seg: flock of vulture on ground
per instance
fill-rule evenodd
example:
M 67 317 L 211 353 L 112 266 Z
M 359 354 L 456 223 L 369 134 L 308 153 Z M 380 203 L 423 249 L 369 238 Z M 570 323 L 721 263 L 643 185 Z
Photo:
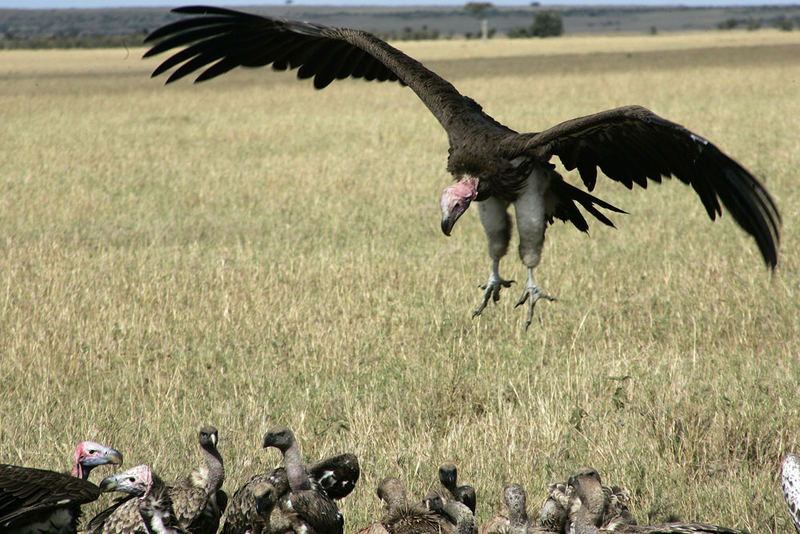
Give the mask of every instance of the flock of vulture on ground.
M 83 530 L 91 534 L 287 534 L 343 534 L 344 519 L 335 502 L 351 494 L 361 473 L 356 455 L 345 453 L 305 465 L 293 432 L 287 427 L 275 427 L 265 434 L 262 446 L 277 448 L 283 454 L 284 466 L 252 477 L 229 498 L 222 488 L 225 474 L 222 457 L 217 449 L 218 433 L 214 427 L 202 427 L 198 438 L 206 464 L 193 470 L 186 478 L 167 485 L 145 464 L 102 479 L 98 487 L 87 480 L 93 468 L 105 464 L 122 465 L 123 457 L 117 450 L 89 441 L 78 444 L 71 474 L 0 464 L 0 531 L 4 534 L 69 534 L 78 532 L 82 506 L 96 500 L 106 491 L 125 494 L 83 526 Z M 603 486 L 597 470 L 583 467 L 566 482 L 551 484 L 537 519 L 529 518 L 525 491 L 520 484 L 510 484 L 503 489 L 503 505 L 498 513 L 479 528 L 475 519 L 476 493 L 472 486 L 458 484 L 456 465 L 445 463 L 438 468 L 439 485 L 418 501 L 409 499 L 402 483 L 396 478 L 383 478 L 376 491 L 385 508 L 385 515 L 356 534 L 597 534 L 605 532 L 636 534 L 699 533 L 740 534 L 744 531 L 704 523 L 678 522 L 639 526 L 628 508 L 629 497 L 623 488 Z M 789 453 L 782 464 L 782 487 L 795 529 L 800 534 L 800 457 Z

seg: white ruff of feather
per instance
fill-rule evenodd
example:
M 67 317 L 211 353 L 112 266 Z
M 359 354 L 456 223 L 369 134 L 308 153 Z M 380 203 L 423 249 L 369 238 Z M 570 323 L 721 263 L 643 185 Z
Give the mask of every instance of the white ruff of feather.
M 150 526 L 153 532 L 157 534 L 171 534 L 175 531 L 166 527 L 164 521 L 163 514 L 154 511 L 150 524 Z
M 151 496 L 150 498 L 150 502 L 146 502 L 145 505 L 150 516 L 150 529 L 155 534 L 174 534 L 175 530 L 169 527 L 171 516 L 170 511 L 164 509 L 162 499 Z
M 201 466 L 192 470 L 189 477 L 192 486 L 204 489 L 207 483 L 209 475 L 209 471 L 207 466 Z
M 782 486 L 787 505 L 795 527 L 796 532 L 800 534 L 800 457 L 790 452 L 783 461 L 782 470 Z

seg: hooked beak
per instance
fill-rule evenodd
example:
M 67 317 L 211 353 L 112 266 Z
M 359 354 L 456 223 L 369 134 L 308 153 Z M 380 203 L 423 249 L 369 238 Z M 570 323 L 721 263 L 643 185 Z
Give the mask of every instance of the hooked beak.
M 440 205 L 442 213 L 441 229 L 446 236 L 450 236 L 452 229 L 459 218 L 467 209 L 472 201 L 476 199 L 477 195 L 477 179 L 471 179 L 464 181 L 460 181 L 444 189 L 440 201 Z
M 446 236 L 450 236 L 453 227 L 457 219 L 457 217 L 452 218 L 448 216 L 443 216 L 441 223 L 441 227 L 442 231 Z
M 100 482 L 99 486 L 100 492 L 108 492 L 116 490 L 119 484 L 119 479 L 118 475 L 113 475 L 106 477 Z
M 100 465 L 104 464 L 121 465 L 123 462 L 123 458 L 122 454 L 118 451 L 110 448 L 105 451 L 103 455 L 97 457 L 94 462 L 90 461 L 87 465 Z

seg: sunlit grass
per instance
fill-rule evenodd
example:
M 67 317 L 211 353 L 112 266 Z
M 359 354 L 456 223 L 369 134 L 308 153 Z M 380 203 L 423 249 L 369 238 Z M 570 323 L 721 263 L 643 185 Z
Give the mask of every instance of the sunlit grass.
M 403 47 L 446 76 L 499 120 L 518 130 L 537 130 L 574 116 L 628 103 L 641 103 L 709 138 L 763 179 L 784 214 L 780 263 L 774 275 L 764 268 L 754 243 L 726 216 L 712 225 L 692 190 L 673 182 L 632 193 L 609 182 L 598 184 L 597 195 L 631 212 L 614 217 L 618 230 L 594 224 L 588 237 L 561 223 L 551 227 L 537 279 L 559 302 L 541 304 L 527 334 L 515 287 L 477 320 L 469 320 L 490 267 L 478 218 L 466 215 L 448 240 L 438 230 L 438 195 L 450 179 L 445 170 L 446 135 L 409 90 L 393 85 L 340 81 L 320 93 L 290 74 L 248 69 L 199 86 L 149 80 L 155 61 L 140 61 L 142 50 L 3 52 L 0 117 L 4 132 L 0 164 L 0 462 L 65 469 L 74 443 L 90 437 L 123 450 L 127 466 L 147 461 L 168 480 L 182 475 L 200 460 L 194 436 L 203 423 L 219 426 L 229 492 L 253 473 L 279 463 L 278 455 L 259 449 L 265 429 L 283 422 L 293 427 L 309 460 L 346 449 L 359 455 L 364 475 L 354 494 L 343 502 L 348 532 L 362 526 L 379 513 L 374 488 L 382 476 L 400 476 L 416 495 L 433 485 L 437 464 L 452 459 L 478 491 L 480 519 L 492 515 L 504 483 L 522 482 L 537 507 L 547 485 L 590 463 L 610 482 L 628 487 L 640 522 L 674 515 L 763 532 L 790 532 L 776 477 L 784 452 L 800 448 L 800 343 L 797 240 L 800 94 L 797 33 L 764 32 L 605 37 L 525 41 L 403 43 Z M 521 280 L 524 272 L 513 251 L 503 263 L 503 275 Z

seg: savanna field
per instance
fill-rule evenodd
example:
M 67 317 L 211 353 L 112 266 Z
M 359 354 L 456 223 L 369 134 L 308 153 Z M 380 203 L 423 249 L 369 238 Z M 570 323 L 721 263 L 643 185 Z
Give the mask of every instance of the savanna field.
M 166 481 L 181 477 L 201 461 L 195 435 L 204 423 L 218 427 L 229 495 L 252 475 L 280 465 L 279 453 L 259 447 L 265 430 L 281 423 L 293 428 L 308 461 L 344 450 L 358 455 L 363 473 L 354 493 L 341 502 L 347 532 L 358 530 L 382 514 L 374 489 L 383 476 L 398 476 L 417 497 L 435 485 L 438 463 L 454 460 L 462 480 L 477 487 L 479 521 L 495 513 L 505 483 L 523 483 L 532 512 L 542 504 L 546 486 L 588 464 L 632 495 L 632 511 L 641 524 L 679 517 L 759 532 L 792 532 L 779 485 L 780 462 L 788 451 L 800 452 L 800 179 L 800 33 L 767 31 L 568 38 L 549 40 L 436 41 L 399 44 L 481 104 L 490 115 L 518 131 L 536 131 L 570 118 L 625 104 L 640 104 L 706 137 L 754 173 L 771 192 L 783 215 L 781 254 L 774 274 L 765 267 L 754 243 L 727 214 L 712 224 L 694 191 L 675 181 L 633 191 L 599 178 L 596 195 L 630 212 L 613 216 L 616 231 L 592 220 L 589 237 L 560 222 L 550 228 L 536 281 L 559 302 L 540 302 L 527 333 L 524 309 L 513 309 L 526 275 L 513 244 L 500 273 L 519 282 L 475 320 L 470 319 L 491 266 L 476 209 L 464 216 L 449 239 L 440 230 L 439 194 L 451 179 L 446 171 L 447 137 L 437 122 L 407 87 L 354 80 L 338 81 L 323 91 L 270 69 L 238 70 L 200 86 L 148 78 L 159 60 L 140 60 L 144 49 L 1 52 L 0 66 L 0 462 L 60 470 L 68 468 L 75 443 L 89 438 L 122 450 L 126 467 L 148 462 Z M 111 500 L 106 496 L 85 511 L 89 517 Z

